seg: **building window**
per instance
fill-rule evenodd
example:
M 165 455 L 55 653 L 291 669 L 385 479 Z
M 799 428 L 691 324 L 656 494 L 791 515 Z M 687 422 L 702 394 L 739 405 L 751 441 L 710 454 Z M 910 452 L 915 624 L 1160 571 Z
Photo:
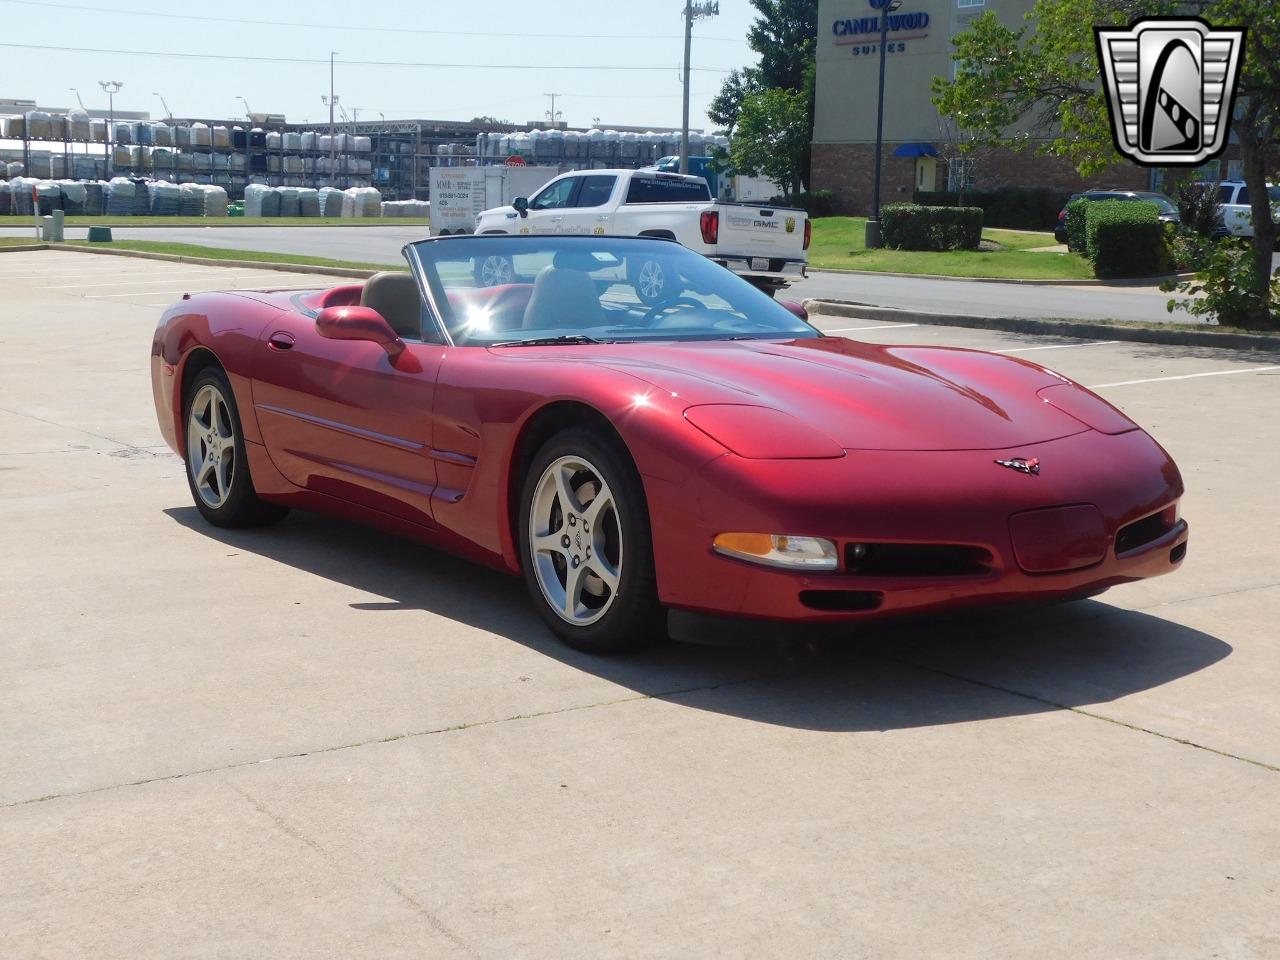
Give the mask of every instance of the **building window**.
M 948 192 L 955 192 L 972 189 L 974 185 L 974 169 L 972 160 L 960 158 L 953 158 L 948 163 Z
M 981 7 L 985 5 L 985 0 L 957 0 L 957 6 L 960 8 L 966 8 Z
M 1242 160 L 1236 159 L 1228 160 L 1228 171 L 1226 180 L 1239 180 L 1243 179 Z

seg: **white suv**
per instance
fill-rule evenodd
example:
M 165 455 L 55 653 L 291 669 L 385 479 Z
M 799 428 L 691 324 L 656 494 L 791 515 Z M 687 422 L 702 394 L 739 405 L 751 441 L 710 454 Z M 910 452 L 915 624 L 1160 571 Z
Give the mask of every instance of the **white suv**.
M 1224 226 L 1232 235 L 1243 237 L 1252 237 L 1254 233 L 1252 214 L 1248 187 L 1243 181 L 1233 180 L 1220 182 L 1217 187 L 1217 196 Z M 1268 184 L 1267 188 L 1271 203 L 1273 220 L 1280 224 L 1280 186 Z

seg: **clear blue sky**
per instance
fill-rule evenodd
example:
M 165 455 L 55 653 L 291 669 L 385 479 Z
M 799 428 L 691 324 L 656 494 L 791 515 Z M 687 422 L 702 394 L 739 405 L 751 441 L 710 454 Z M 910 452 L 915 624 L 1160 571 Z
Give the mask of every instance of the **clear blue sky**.
M 98 80 L 122 80 L 117 107 L 165 115 L 153 90 L 162 94 L 176 116 L 242 117 L 241 94 L 255 111 L 284 113 L 290 122 L 328 122 L 321 95 L 329 93 L 328 51 L 339 51 L 335 88 L 345 109 L 360 108 L 360 120 L 419 117 L 466 120 L 480 114 L 520 123 L 545 117 L 551 91 L 562 94 L 555 105 L 569 125 L 626 124 L 678 129 L 681 117 L 682 1 L 678 0 L 387 0 L 359 4 L 346 0 L 310 0 L 306 3 L 241 0 L 196 3 L 131 0 L 0 0 L 0 42 L 7 44 L 324 60 L 320 63 L 189 59 L 110 53 L 0 47 L 0 97 L 35 99 L 43 105 L 75 105 L 74 86 L 91 109 L 107 107 Z M 719 72 L 693 71 L 691 125 L 711 128 L 703 111 L 729 69 L 755 62 L 744 38 L 755 13 L 746 0 L 720 0 L 721 15 L 695 22 L 693 65 Z M 151 17 L 143 9 L 184 16 L 286 21 L 326 26 L 280 26 Z M 464 66 L 439 68 L 346 64 L 344 60 L 423 62 Z M 649 72 L 593 69 L 606 66 L 657 67 Z M 518 63 L 535 69 L 501 69 Z

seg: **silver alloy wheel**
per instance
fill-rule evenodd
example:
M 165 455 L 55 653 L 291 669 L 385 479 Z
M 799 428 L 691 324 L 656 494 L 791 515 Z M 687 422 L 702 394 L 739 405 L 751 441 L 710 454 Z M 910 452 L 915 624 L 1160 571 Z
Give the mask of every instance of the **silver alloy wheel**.
M 568 456 L 557 459 L 546 468 L 536 486 L 529 516 L 529 542 L 535 576 L 544 598 L 562 619 L 575 626 L 586 626 L 600 619 L 610 608 L 617 596 L 623 563 L 623 538 L 616 502 L 600 471 L 582 457 Z
M 656 260 L 647 260 L 642 263 L 635 284 L 642 297 L 647 300 L 657 300 L 661 295 L 663 290 L 666 285 L 664 269 L 660 261 Z
M 198 391 L 191 405 L 187 427 L 188 466 L 197 492 L 203 502 L 212 509 L 220 508 L 229 496 L 236 463 L 235 437 L 227 401 L 220 390 L 214 384 L 206 384 Z
M 487 287 L 509 284 L 514 280 L 513 262 L 510 258 L 500 255 L 491 255 L 482 259 L 480 267 L 480 281 L 482 286 Z

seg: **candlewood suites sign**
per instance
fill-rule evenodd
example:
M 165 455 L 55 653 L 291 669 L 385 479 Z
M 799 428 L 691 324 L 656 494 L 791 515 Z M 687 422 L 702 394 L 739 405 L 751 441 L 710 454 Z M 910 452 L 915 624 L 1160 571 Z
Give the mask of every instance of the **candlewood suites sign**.
M 831 26 L 835 45 L 851 47 L 852 55 L 859 55 L 878 51 L 881 28 L 881 18 L 887 16 L 887 29 L 886 52 L 903 52 L 906 48 L 905 40 L 924 38 L 931 19 L 927 11 L 912 12 L 877 13 L 871 16 L 836 19 Z M 887 4 L 887 0 L 869 0 L 871 8 L 880 12 Z

